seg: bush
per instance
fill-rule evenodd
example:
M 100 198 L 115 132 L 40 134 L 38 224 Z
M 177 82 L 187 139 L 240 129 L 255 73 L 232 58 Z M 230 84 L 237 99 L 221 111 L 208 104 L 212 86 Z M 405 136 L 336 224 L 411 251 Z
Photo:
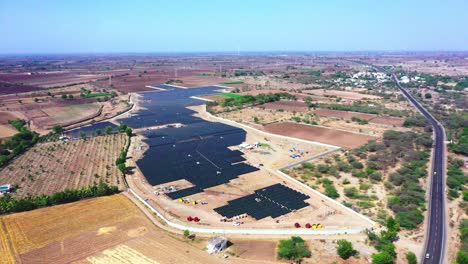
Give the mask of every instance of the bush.
M 314 164 L 313 164 L 309 162 L 305 162 L 301 164 L 302 168 L 307 169 L 312 169 L 313 171 L 314 167 Z
M 399 222 L 401 226 L 405 228 L 410 229 L 416 228 L 419 224 L 423 222 L 424 218 L 424 217 L 420 210 L 418 209 L 414 209 L 412 210 L 399 212 L 396 214 L 396 218 Z
M 394 260 L 392 256 L 388 253 L 384 251 L 378 253 L 376 253 L 372 255 L 372 264 L 393 264 L 394 262 Z
M 355 254 L 356 252 L 353 247 L 352 243 L 346 240 L 342 239 L 337 241 L 338 246 L 337 249 L 337 253 L 341 258 L 346 259 L 347 259 Z
M 416 256 L 413 252 L 409 252 L 406 254 L 406 258 L 408 262 L 408 264 L 417 264 L 417 260 Z
M 310 257 L 311 253 L 307 246 L 302 238 L 298 237 L 291 237 L 291 239 L 287 240 L 280 240 L 278 246 L 278 257 L 284 259 L 293 260 L 297 261 L 303 258 L 304 257 Z
M 357 161 L 352 161 L 351 164 L 353 168 L 358 169 L 363 169 L 363 167 L 364 167 L 362 163 Z
M 359 198 L 359 193 L 356 187 L 347 187 L 349 188 L 344 188 L 344 192 L 345 196 L 352 198 Z
M 369 178 L 373 180 L 380 181 L 382 180 L 382 173 L 381 173 L 377 171 L 373 172 L 369 175 Z

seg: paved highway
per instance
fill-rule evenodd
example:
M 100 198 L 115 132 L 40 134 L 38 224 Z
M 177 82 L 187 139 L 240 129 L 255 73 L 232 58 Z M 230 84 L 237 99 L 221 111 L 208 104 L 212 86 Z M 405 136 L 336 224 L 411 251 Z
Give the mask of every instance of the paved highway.
M 432 183 L 430 189 L 430 198 L 428 210 L 429 214 L 428 229 L 426 236 L 426 240 L 422 263 L 429 264 L 440 264 L 444 262 L 446 234 L 445 211 L 445 179 L 445 153 L 444 155 L 445 148 L 444 143 L 445 139 L 444 130 L 441 124 L 408 93 L 400 84 L 396 76 L 392 74 L 393 79 L 400 90 L 406 97 L 432 124 L 435 135 L 433 158 L 432 165 Z

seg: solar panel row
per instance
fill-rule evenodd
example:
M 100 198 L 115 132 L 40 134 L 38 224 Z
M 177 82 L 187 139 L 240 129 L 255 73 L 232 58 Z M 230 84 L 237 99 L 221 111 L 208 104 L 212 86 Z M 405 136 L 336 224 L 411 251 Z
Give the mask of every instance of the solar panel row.
M 222 216 L 229 218 L 246 213 L 247 214 L 258 220 L 269 216 L 275 218 L 301 208 L 308 206 L 309 204 L 305 203 L 304 200 L 310 197 L 285 186 L 281 184 L 276 184 L 257 190 L 253 194 L 229 201 L 227 205 L 213 209 Z

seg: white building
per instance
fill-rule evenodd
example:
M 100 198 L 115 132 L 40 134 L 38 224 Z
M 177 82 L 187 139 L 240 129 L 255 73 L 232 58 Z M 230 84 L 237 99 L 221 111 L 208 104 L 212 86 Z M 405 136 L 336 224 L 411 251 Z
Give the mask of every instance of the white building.
M 2 194 L 7 193 L 11 191 L 11 184 L 3 184 L 5 185 L 0 185 L 0 194 Z
M 226 248 L 228 240 L 224 237 L 219 236 L 215 236 L 210 239 L 207 244 L 207 252 L 210 254 L 216 253 Z

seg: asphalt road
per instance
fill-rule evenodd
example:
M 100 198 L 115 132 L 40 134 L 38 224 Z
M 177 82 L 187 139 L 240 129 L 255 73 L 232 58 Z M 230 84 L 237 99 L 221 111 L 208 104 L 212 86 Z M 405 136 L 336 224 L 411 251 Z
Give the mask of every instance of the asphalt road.
M 430 200 L 428 210 L 429 214 L 428 229 L 422 263 L 427 264 L 440 264 L 444 262 L 445 244 L 446 232 L 444 200 L 445 198 L 444 184 L 445 174 L 444 166 L 445 162 L 445 152 L 444 142 L 445 138 L 443 128 L 440 123 L 409 94 L 400 84 L 394 74 L 392 74 L 394 80 L 399 89 L 407 98 L 432 124 L 435 135 L 432 169 L 432 183 L 430 189 Z

